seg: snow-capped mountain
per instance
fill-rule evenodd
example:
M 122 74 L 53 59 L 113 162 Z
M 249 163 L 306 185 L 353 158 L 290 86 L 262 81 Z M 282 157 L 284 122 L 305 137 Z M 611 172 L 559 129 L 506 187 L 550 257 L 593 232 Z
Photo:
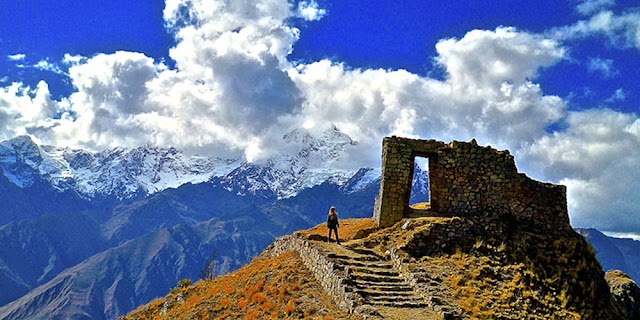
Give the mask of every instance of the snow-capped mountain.
M 186 156 L 181 152 L 173 148 L 142 147 L 131 149 L 117 148 L 100 152 L 91 152 L 79 149 L 61 148 L 36 144 L 29 136 L 21 136 L 0 143 L 0 166 L 3 174 L 10 182 L 22 188 L 31 186 L 38 178 L 48 181 L 52 187 L 60 191 L 72 190 L 87 198 L 103 197 L 130 198 L 139 194 L 151 194 L 169 188 L 174 188 L 186 183 L 198 183 L 208 181 L 212 176 L 224 176 L 238 166 L 238 160 L 228 160 L 211 157 Z
M 348 152 L 358 144 L 349 137 L 334 127 L 325 131 L 317 138 L 302 130 L 294 130 L 285 135 L 282 140 L 284 152 L 272 158 L 260 165 L 256 164 L 244 163 L 227 175 L 213 181 L 240 195 L 250 194 L 259 195 L 264 198 L 275 198 L 282 199 L 294 196 L 302 190 L 327 182 L 341 186 L 351 183 L 354 191 L 362 188 L 375 179 L 367 175 L 357 175 L 360 170 L 349 170 L 339 169 L 335 164 L 340 161 L 341 155 Z M 367 171 L 373 171 L 379 178 L 379 170 L 367 169 Z M 359 176 L 357 184 L 351 180 Z
M 412 191 L 410 200 L 410 204 L 425 202 L 429 202 L 429 182 L 428 171 L 422 169 L 418 163 L 415 163 L 414 168 L 414 173 L 412 183 Z M 425 166 L 425 164 L 422 165 Z
M 336 164 L 344 154 L 357 146 L 357 142 L 334 127 L 316 137 L 302 130 L 294 130 L 285 135 L 282 140 L 283 152 L 258 165 L 237 159 L 223 159 L 211 156 L 188 156 L 173 148 L 161 148 L 148 146 L 131 149 L 119 148 L 98 152 L 92 152 L 80 149 L 60 148 L 37 144 L 29 136 L 22 136 L 0 143 L 0 165 L 3 175 L 11 182 L 21 188 L 29 187 L 39 179 L 46 181 L 59 191 L 74 191 L 86 198 L 114 197 L 118 199 L 125 199 L 140 195 L 149 195 L 168 188 L 175 188 L 187 183 L 211 182 L 239 195 L 253 194 L 266 199 L 282 199 L 294 196 L 302 190 L 327 182 L 344 187 L 344 192 L 354 192 L 364 187 L 379 177 L 379 169 L 347 170 L 338 168 Z

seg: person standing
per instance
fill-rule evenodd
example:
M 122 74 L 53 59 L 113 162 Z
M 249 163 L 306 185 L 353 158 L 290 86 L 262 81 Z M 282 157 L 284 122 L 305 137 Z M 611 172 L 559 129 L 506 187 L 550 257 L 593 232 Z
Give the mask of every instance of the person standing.
M 338 229 L 339 225 L 338 216 L 334 206 L 331 206 L 328 214 L 327 221 L 328 234 L 328 238 L 327 242 L 330 243 L 332 231 L 336 233 L 335 234 L 337 244 L 341 244 L 340 243 L 338 235 Z

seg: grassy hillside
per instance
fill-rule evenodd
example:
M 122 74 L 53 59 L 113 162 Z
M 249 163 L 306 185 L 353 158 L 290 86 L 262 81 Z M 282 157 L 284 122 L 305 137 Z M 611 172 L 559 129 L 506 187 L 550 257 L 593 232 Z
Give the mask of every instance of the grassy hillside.
M 202 280 L 192 285 L 178 285 L 165 297 L 138 308 L 122 319 L 288 319 L 360 319 L 356 316 L 348 314 L 337 308 L 331 297 L 327 295 L 296 253 L 290 252 L 274 258 L 262 255 L 256 258 L 249 264 L 235 272 L 210 280 Z M 354 237 L 358 231 L 373 228 L 373 221 L 369 219 L 347 219 L 341 221 L 340 238 L 349 239 Z M 323 223 L 311 229 L 300 231 L 301 236 L 307 237 L 313 235 L 321 238 L 327 234 L 327 227 Z
M 403 260 L 403 265 L 413 273 L 423 275 L 420 279 L 422 294 L 449 310 L 456 310 L 460 318 L 467 319 L 621 319 L 620 310 L 612 299 L 602 271 L 590 247 L 582 236 L 574 232 L 554 235 L 541 235 L 514 228 L 502 238 L 480 238 L 433 253 L 417 256 L 402 250 L 415 237 L 415 233 L 424 232 L 433 224 L 447 224 L 451 218 L 418 218 L 381 230 L 374 230 L 372 219 L 351 219 L 342 221 L 340 230 L 344 245 L 326 244 L 326 227 L 322 224 L 311 229 L 295 232 L 296 236 L 325 251 L 348 255 L 349 250 L 374 252 L 381 257 L 388 257 L 390 251 L 397 251 Z M 124 319 L 357 319 L 358 315 L 348 314 L 337 308 L 334 300 L 328 296 L 294 251 L 272 258 L 263 255 L 236 272 L 211 280 L 175 288 L 165 297 L 154 301 L 133 311 Z M 416 308 L 406 314 L 397 314 L 395 318 L 415 319 L 412 315 L 421 313 Z M 437 246 L 434 242 L 424 246 Z M 379 314 L 388 315 L 382 309 Z
M 313 276 L 305 267 L 301 259 L 294 253 L 290 252 L 275 258 L 259 257 L 255 259 L 248 265 L 233 273 L 212 280 L 200 281 L 193 285 L 174 288 L 165 298 L 158 299 L 131 312 L 125 319 L 322 319 L 358 319 L 336 308 L 330 296 L 326 295 Z

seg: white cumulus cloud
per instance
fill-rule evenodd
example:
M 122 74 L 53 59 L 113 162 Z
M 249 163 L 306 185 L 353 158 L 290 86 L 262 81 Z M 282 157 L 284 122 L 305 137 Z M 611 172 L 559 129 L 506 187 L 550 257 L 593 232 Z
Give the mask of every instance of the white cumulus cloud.
M 12 61 L 21 61 L 25 59 L 26 58 L 26 54 L 22 54 L 20 53 L 18 54 L 8 55 L 7 58 L 8 59 Z
M 499 28 L 494 31 L 471 31 L 461 39 L 449 39 L 441 41 L 436 47 L 438 54 L 437 60 L 448 73 L 444 81 L 419 76 L 403 70 L 394 71 L 382 70 L 352 70 L 341 64 L 333 63 L 327 60 L 300 66 L 290 73 L 302 91 L 305 99 L 302 110 L 295 120 L 308 128 L 320 127 L 327 123 L 332 123 L 367 147 L 378 146 L 381 137 L 391 134 L 410 136 L 435 137 L 445 140 L 477 138 L 481 141 L 503 147 L 516 148 L 521 144 L 546 134 L 544 128 L 562 117 L 564 112 L 564 103 L 559 97 L 544 95 L 539 86 L 528 79 L 535 77 L 539 68 L 548 66 L 562 59 L 564 52 L 555 42 L 511 28 Z
M 39 62 L 33 65 L 33 68 L 40 70 L 45 71 L 53 72 L 59 74 L 64 74 L 64 73 L 58 65 L 47 60 L 40 60 Z
M 614 6 L 615 4 L 615 0 L 583 0 L 575 9 L 580 13 L 584 15 L 589 15 Z
M 299 90 L 285 71 L 291 66 L 286 58 L 298 36 L 298 30 L 285 24 L 286 19 L 296 15 L 294 8 L 285 1 L 168 1 L 164 13 L 168 25 L 173 26 L 177 43 L 169 52 L 176 63 L 176 69 L 170 69 L 141 53 L 119 52 L 112 54 L 100 54 L 91 58 L 66 55 L 63 63 L 70 65 L 69 76 L 77 91 L 66 100 L 68 108 L 47 138 L 59 144 L 70 144 L 94 148 L 103 148 L 117 146 L 132 146 L 148 143 L 174 146 L 198 153 L 230 153 L 236 156 L 243 153 L 252 160 L 264 153 L 261 141 L 265 138 L 267 132 L 279 131 L 280 118 L 298 111 L 302 100 Z
M 56 124 L 52 118 L 60 111 L 57 102 L 52 101 L 48 87 L 45 81 L 40 81 L 35 88 L 26 87 L 19 83 L 14 83 L 11 85 L 0 89 L 0 139 L 8 139 L 16 136 L 29 134 L 36 135 L 47 132 Z
M 298 4 L 298 16 L 306 20 L 311 21 L 319 20 L 326 14 L 326 10 L 319 7 L 316 1 L 303 1 Z
M 618 45 L 637 46 L 638 23 L 633 13 L 618 15 L 603 10 L 588 20 L 542 35 L 501 26 L 493 30 L 472 30 L 460 38 L 444 39 L 437 43 L 435 61 L 444 71 L 444 78 L 439 79 L 414 74 L 404 70 L 355 69 L 337 61 L 323 60 L 305 64 L 289 61 L 288 56 L 301 33 L 291 24 L 295 19 L 317 20 L 327 13 L 313 1 L 293 3 L 283 0 L 167 0 L 163 15 L 167 26 L 176 37 L 176 45 L 169 50 L 176 67 L 171 68 L 141 53 L 118 52 L 87 57 L 66 55 L 62 62 L 76 91 L 58 101 L 52 101 L 45 82 L 32 89 L 16 83 L 0 89 L 0 135 L 6 139 L 18 134 L 31 134 L 48 143 L 101 149 L 116 146 L 135 146 L 147 143 L 180 148 L 190 152 L 243 157 L 255 162 L 281 151 L 282 135 L 298 127 L 318 134 L 333 126 L 360 142 L 357 150 L 345 156 L 343 166 L 379 165 L 381 138 L 391 134 L 448 141 L 477 139 L 479 143 L 515 152 L 520 168 L 534 177 L 568 185 L 572 220 L 576 226 L 594 226 L 622 233 L 640 225 L 637 201 L 633 196 L 640 186 L 638 168 L 640 120 L 634 115 L 607 110 L 568 112 L 561 97 L 546 94 L 536 80 L 539 71 L 567 58 L 568 53 L 561 41 L 602 34 Z M 612 62 L 603 59 L 592 62 L 594 72 L 614 71 Z M 561 130 L 551 133 L 546 129 L 560 123 Z M 617 221 L 606 222 L 608 216 L 616 217 Z
M 605 230 L 624 232 L 637 232 L 640 221 L 638 210 L 640 206 L 640 199 L 637 195 L 640 184 L 640 149 L 639 118 L 634 115 L 604 109 L 569 113 L 567 119 L 568 129 L 540 139 L 534 144 L 520 154 L 525 160 L 527 166 L 540 172 L 543 176 L 568 186 L 569 207 L 573 225 L 599 228 Z
M 125 52 L 120 51 L 113 54 L 100 54 L 86 61 L 86 63 L 74 66 L 69 69 L 69 76 L 77 90 L 68 99 L 68 108 L 49 138 L 60 144 L 78 145 L 93 148 L 106 148 L 118 146 L 135 146 L 144 140 L 147 133 L 144 129 L 137 125 L 138 121 L 137 117 L 146 112 L 154 111 L 155 107 L 144 103 L 148 95 L 147 83 L 157 75 L 159 68 L 151 58 L 139 53 Z

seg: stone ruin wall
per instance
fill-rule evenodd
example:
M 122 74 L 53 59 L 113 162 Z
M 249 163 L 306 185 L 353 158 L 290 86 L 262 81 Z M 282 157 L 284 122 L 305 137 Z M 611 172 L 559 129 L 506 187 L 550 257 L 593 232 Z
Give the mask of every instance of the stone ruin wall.
M 473 140 L 469 142 L 452 142 L 447 144 L 434 140 L 422 140 L 394 137 L 383 139 L 382 158 L 382 173 L 380 191 L 376 199 L 374 210 L 374 219 L 378 227 L 389 227 L 404 218 L 409 217 L 434 215 L 439 216 L 476 218 L 481 221 L 487 214 L 499 216 L 503 219 L 527 224 L 537 229 L 546 230 L 570 229 L 566 203 L 566 190 L 565 186 L 535 181 L 518 172 L 513 158 L 508 151 L 499 151 L 490 147 L 481 147 Z M 430 206 L 429 210 L 416 210 L 409 207 L 409 202 L 415 157 L 425 157 L 429 159 Z

